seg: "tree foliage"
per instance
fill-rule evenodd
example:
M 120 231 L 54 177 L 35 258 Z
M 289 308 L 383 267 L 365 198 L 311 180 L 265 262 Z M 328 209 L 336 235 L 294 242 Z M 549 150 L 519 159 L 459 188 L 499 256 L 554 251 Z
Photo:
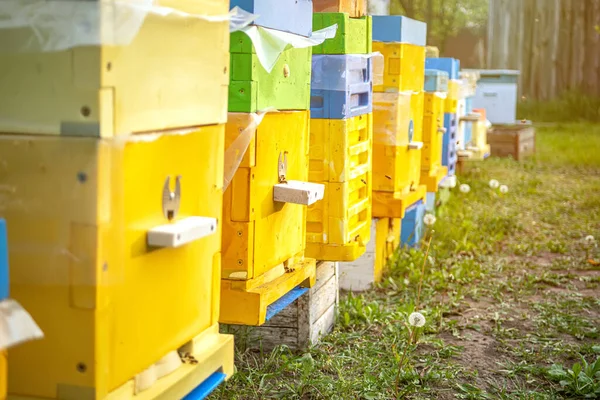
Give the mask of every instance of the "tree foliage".
M 481 31 L 485 29 L 487 22 L 489 0 L 391 0 L 390 14 L 395 15 L 404 15 L 410 18 L 428 22 L 428 44 L 438 46 L 442 52 L 446 39 L 456 35 L 464 28 L 470 29 L 477 33 L 482 33 Z

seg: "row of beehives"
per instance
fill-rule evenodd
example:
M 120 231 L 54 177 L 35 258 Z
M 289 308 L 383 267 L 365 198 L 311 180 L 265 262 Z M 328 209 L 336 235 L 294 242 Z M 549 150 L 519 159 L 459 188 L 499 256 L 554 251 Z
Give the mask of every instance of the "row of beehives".
M 337 286 L 317 284 L 317 261 L 356 261 L 385 235 L 385 248 L 397 248 L 401 221 L 405 243 L 415 243 L 426 194 L 451 181 L 453 160 L 443 124 L 444 115 L 456 115 L 461 94 L 452 76 L 445 91 L 444 72 L 431 72 L 433 87 L 425 85 L 425 24 L 400 17 L 364 17 L 359 1 L 232 1 L 230 6 L 245 6 L 245 13 L 235 8 L 227 19 L 227 0 L 170 1 L 166 7 L 114 2 L 67 2 L 49 6 L 12 6 L 7 15 L 11 23 L 0 29 L 0 145 L 2 204 L 0 216 L 7 221 L 11 298 L 19 302 L 39 325 L 45 337 L 10 349 L 7 393 L 15 398 L 95 399 L 114 398 L 202 398 L 233 372 L 233 337 L 219 333 L 219 324 L 262 325 L 313 287 Z M 13 345 L 41 334 L 29 320 L 30 330 L 20 335 L 12 328 L 25 326 L 6 313 Z M 374 281 L 381 275 L 382 263 L 369 262 Z M 335 268 L 321 262 L 321 275 L 329 280 Z M 352 265 L 342 264 L 340 276 L 351 278 Z M 5 384 L 5 360 L 0 361 L 0 390 Z M 324 3 L 330 13 L 312 13 Z

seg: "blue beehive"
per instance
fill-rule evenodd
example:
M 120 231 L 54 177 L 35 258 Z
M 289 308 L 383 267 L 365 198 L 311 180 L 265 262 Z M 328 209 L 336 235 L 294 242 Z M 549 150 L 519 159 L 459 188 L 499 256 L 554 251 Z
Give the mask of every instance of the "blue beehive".
M 456 148 L 457 132 L 457 115 L 454 113 L 444 113 L 444 126 L 446 129 L 446 133 L 443 137 L 442 162 L 442 165 L 448 167 L 448 176 L 452 176 L 455 175 L 457 158 Z
M 311 94 L 311 118 L 318 119 L 344 119 L 372 112 L 372 64 L 370 58 L 363 55 L 314 55 L 312 61 Z
M 432 69 L 444 71 L 449 74 L 449 79 L 459 79 L 460 63 L 459 59 L 449 58 L 426 58 L 425 65 L 425 69 Z
M 466 145 L 470 144 L 472 140 L 473 124 L 471 123 L 466 123 L 465 126 L 465 145 Z M 473 109 L 473 99 L 472 97 L 469 97 L 465 98 L 465 115 L 468 115 L 472 113 Z
M 265 27 L 309 37 L 312 33 L 313 8 L 312 0 L 230 0 L 230 8 L 237 6 L 246 11 L 259 16 L 252 24 Z
M 427 25 L 423 22 L 415 20 L 402 16 L 372 16 L 372 40 L 382 42 L 398 42 L 422 46 L 426 46 Z
M 449 76 L 448 72 L 439 70 L 431 69 L 425 69 L 425 77 L 424 90 L 427 92 L 448 92 L 448 82 Z
M 426 207 L 423 201 L 420 200 L 409 207 L 406 212 L 401 224 L 401 246 L 418 247 L 423 236 L 424 225 L 423 221 Z
M 0 219 L 0 301 L 8 298 L 9 294 L 9 280 L 8 259 L 7 238 L 7 234 L 6 223 L 4 219 Z

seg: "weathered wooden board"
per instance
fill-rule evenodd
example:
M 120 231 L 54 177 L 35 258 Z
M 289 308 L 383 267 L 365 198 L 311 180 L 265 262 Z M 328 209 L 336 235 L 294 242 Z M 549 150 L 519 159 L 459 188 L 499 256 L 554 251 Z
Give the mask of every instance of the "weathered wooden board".
M 525 157 L 535 154 L 535 129 L 530 126 L 516 126 L 495 127 L 488 132 L 487 140 L 491 147 L 491 155 L 497 157 L 507 157 L 511 156 L 518 161 L 522 160 Z
M 294 350 L 304 349 L 310 345 L 318 343 L 321 337 L 329 333 L 334 326 L 337 306 L 339 300 L 338 263 L 328 262 L 321 262 L 317 267 L 317 276 L 315 285 L 309 291 L 262 326 L 258 327 L 235 325 L 228 325 L 222 326 L 222 331 L 235 334 L 236 347 L 243 349 L 259 349 L 265 351 L 269 351 L 280 345 L 285 345 Z

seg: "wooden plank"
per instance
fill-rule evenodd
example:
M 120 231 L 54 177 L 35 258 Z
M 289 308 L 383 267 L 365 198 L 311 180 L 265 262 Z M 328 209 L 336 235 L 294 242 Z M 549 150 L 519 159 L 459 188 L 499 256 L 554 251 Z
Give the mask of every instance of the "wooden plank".
M 336 308 L 334 304 L 328 308 L 318 320 L 311 326 L 310 339 L 311 344 L 318 343 L 322 337 L 328 334 L 333 329 L 335 322 L 336 312 Z
M 311 293 L 318 291 L 324 284 L 328 282 L 329 278 L 330 278 L 336 274 L 337 263 L 333 262 L 326 262 L 322 261 L 317 264 L 316 281 L 315 285 L 311 289 Z
M 331 305 L 335 305 L 336 297 L 338 290 L 335 277 L 331 277 L 321 288 L 320 290 L 311 294 L 310 299 L 305 299 L 301 300 L 309 302 L 309 315 L 310 317 L 309 322 L 311 325 L 315 323 Z

